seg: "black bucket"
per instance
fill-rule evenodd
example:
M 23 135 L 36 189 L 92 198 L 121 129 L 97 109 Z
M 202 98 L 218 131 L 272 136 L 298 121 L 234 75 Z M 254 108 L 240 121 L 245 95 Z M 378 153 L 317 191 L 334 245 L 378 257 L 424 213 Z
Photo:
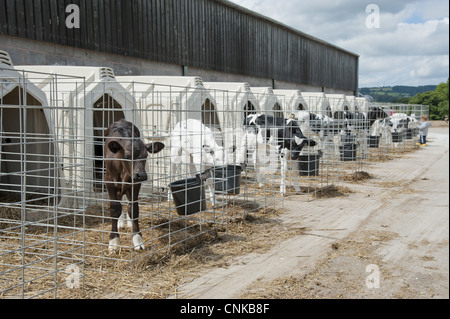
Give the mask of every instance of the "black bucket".
M 344 144 L 339 146 L 340 152 L 340 157 L 341 161 L 355 161 L 356 159 L 356 157 L 357 145 L 353 143 L 349 144 Z
M 377 148 L 379 147 L 380 137 L 381 136 L 369 136 L 369 148 Z
M 319 170 L 320 156 L 316 154 L 310 154 L 306 155 L 303 155 L 299 156 L 298 160 L 299 166 L 299 175 L 302 176 L 316 176 L 319 174 Z
M 392 132 L 392 142 L 395 143 L 401 143 L 403 140 L 403 132 Z
M 214 184 L 215 192 L 221 194 L 236 195 L 240 194 L 241 173 L 242 169 L 241 166 L 231 165 L 216 167 L 212 169 Z
M 205 188 L 200 178 L 190 178 L 192 179 L 181 180 L 170 184 L 170 187 L 173 199 L 176 206 L 177 213 L 182 216 L 186 215 L 190 215 L 206 210 Z
M 341 137 L 341 143 L 346 144 L 350 144 L 355 142 L 355 137 L 351 135 L 347 134 L 342 136 Z
M 405 139 L 412 139 L 413 137 L 413 129 L 408 129 L 406 130 Z

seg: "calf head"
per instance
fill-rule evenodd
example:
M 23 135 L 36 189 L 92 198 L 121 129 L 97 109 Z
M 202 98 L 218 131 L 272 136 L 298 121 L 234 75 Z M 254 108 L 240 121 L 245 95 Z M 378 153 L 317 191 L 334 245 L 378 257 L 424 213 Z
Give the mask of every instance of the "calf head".
M 159 142 L 145 144 L 139 139 L 134 139 L 116 138 L 108 142 L 107 146 L 115 159 L 120 160 L 123 172 L 127 174 L 131 177 L 132 182 L 142 182 L 147 180 L 147 174 L 145 170 L 146 160 L 148 156 L 148 153 L 158 153 L 164 149 L 165 145 Z

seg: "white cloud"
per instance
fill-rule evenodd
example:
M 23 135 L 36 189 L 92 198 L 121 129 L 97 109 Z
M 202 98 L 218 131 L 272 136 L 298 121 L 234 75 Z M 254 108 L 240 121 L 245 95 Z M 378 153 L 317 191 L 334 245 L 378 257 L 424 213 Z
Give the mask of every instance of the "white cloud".
M 236 3 L 306 33 L 339 46 L 360 55 L 360 86 L 397 85 L 414 85 L 437 84 L 447 80 L 448 76 L 449 44 L 449 3 L 445 0 L 411 0 L 403 1 L 381 0 L 374 2 L 380 8 L 380 29 L 369 29 L 366 25 L 366 7 L 369 3 L 353 0 L 320 0 L 314 1 L 292 0 L 277 1 L 269 0 L 231 0 Z

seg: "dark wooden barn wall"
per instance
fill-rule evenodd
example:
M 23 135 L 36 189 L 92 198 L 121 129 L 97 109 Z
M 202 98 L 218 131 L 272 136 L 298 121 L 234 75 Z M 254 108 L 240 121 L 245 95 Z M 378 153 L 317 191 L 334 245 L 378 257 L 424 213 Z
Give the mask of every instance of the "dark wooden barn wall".
M 313 38 L 222 0 L 0 0 L 0 34 L 15 36 L 104 52 L 143 58 L 182 65 L 312 85 L 355 91 L 357 87 L 358 71 L 358 56 Z M 68 29 L 64 23 L 68 14 L 64 11 L 69 4 L 77 4 L 80 9 L 80 29 Z

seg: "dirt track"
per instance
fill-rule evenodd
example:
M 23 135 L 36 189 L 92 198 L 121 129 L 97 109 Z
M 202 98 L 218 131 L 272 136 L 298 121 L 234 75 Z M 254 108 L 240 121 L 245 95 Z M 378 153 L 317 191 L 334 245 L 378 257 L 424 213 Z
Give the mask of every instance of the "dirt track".
M 449 298 L 449 154 L 448 125 L 436 125 L 430 130 L 428 146 L 399 159 L 387 162 L 371 164 L 370 174 L 375 177 L 362 183 L 345 185 L 354 191 L 347 196 L 307 202 L 300 196 L 288 197 L 285 202 L 286 212 L 276 218 L 283 230 L 299 230 L 297 234 L 279 242 L 267 252 L 254 252 L 234 258 L 224 267 L 216 267 L 204 271 L 193 280 L 177 287 L 176 298 Z

